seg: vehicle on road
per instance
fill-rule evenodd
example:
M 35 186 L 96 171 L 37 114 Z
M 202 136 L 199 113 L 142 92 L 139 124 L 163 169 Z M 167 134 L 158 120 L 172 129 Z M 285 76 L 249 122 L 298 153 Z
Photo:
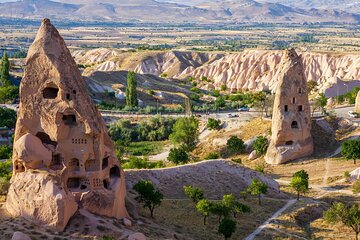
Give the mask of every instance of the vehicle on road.
M 349 111 L 348 114 L 350 117 L 355 118 L 359 118 L 360 116 L 359 114 L 353 111 Z
M 240 112 L 247 112 L 251 109 L 249 107 L 245 106 L 241 107 L 239 109 Z
M 235 118 L 240 116 L 238 114 L 234 114 L 228 113 L 227 116 L 229 118 Z

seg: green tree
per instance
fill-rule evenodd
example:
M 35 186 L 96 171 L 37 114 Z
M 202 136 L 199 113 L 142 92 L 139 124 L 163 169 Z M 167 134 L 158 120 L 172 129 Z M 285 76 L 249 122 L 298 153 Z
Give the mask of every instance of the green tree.
M 185 150 L 181 147 L 177 148 L 171 148 L 167 159 L 171 162 L 175 163 L 176 165 L 180 164 L 184 164 L 188 162 L 189 160 L 189 156 Z
M 264 183 L 261 181 L 257 179 L 253 179 L 249 186 L 248 185 L 248 189 L 247 189 L 250 194 L 254 196 L 258 196 L 258 200 L 260 206 L 261 204 L 261 194 L 266 194 L 268 189 L 268 186 Z
M 220 96 L 216 98 L 215 103 L 216 108 L 219 109 L 224 108 L 226 106 L 226 102 L 224 98 L 225 97 Z
M 204 219 L 203 220 L 205 226 L 206 224 L 206 220 L 209 215 L 210 215 L 211 209 L 211 202 L 205 199 L 200 200 L 196 205 L 196 208 L 198 212 L 199 212 L 203 215 Z
M 358 236 L 360 231 L 360 205 L 358 204 L 354 204 L 350 206 L 345 206 L 345 204 L 337 202 L 332 205 L 328 210 L 324 212 L 324 217 L 327 222 L 332 223 L 336 223 L 340 222 L 346 226 L 352 228 L 356 235 L 356 240 L 358 240 Z
M 230 153 L 235 154 L 239 153 L 243 153 L 245 149 L 245 145 L 243 141 L 239 138 L 236 136 L 232 136 L 228 139 L 227 144 L 227 148 Z
M 170 140 L 174 142 L 175 144 L 179 144 L 183 146 L 186 151 L 192 151 L 195 147 L 198 141 L 199 133 L 199 121 L 194 117 L 182 117 L 184 118 L 179 118 L 174 125 L 172 134 L 170 136 Z
M 0 102 L 3 103 L 12 102 L 17 98 L 19 97 L 19 87 L 15 86 L 10 86 L 10 85 L 8 86 L 0 87 Z
M 233 194 L 227 194 L 229 195 L 224 195 L 222 199 L 222 205 L 230 210 L 233 214 L 234 218 L 236 218 L 238 213 L 243 213 L 248 212 L 250 211 L 250 207 L 247 207 L 249 206 L 243 204 L 235 198 Z
M 298 176 L 294 176 L 291 181 L 290 186 L 292 188 L 297 192 L 297 201 L 298 199 L 299 201 L 300 193 L 306 193 L 308 191 L 308 187 L 307 189 L 306 184 L 302 178 Z
M 221 129 L 221 121 L 216 119 L 210 118 L 208 119 L 207 128 L 210 130 L 217 130 Z
M 219 227 L 218 228 L 218 233 L 223 235 L 225 239 L 226 240 L 230 238 L 235 231 L 236 229 L 236 222 L 233 220 L 228 218 L 224 218 L 220 223 Z
M 318 83 L 316 81 L 312 80 L 310 81 L 308 81 L 307 84 L 307 89 L 309 93 L 316 89 L 318 87 Z
M 213 214 L 218 216 L 218 221 L 220 224 L 222 217 L 228 217 L 231 211 L 231 209 L 226 206 L 221 202 L 213 202 L 211 205 L 210 212 Z
M 314 110 L 318 108 L 320 108 L 320 109 L 322 113 L 323 114 L 327 114 L 326 108 L 327 102 L 328 99 L 326 97 L 324 93 L 320 93 L 316 99 L 315 100 L 314 105 L 315 103 Z
M 155 189 L 151 181 L 148 181 L 142 180 L 133 186 L 133 188 L 138 194 L 138 195 L 135 199 L 140 203 L 142 203 L 144 208 L 148 208 L 150 212 L 152 218 L 153 218 L 153 214 L 155 207 L 160 205 L 162 201 L 163 197 L 163 195 L 159 190 L 155 190 Z
M 137 107 L 138 105 L 137 92 L 136 88 L 137 89 L 136 75 L 134 72 L 130 71 L 129 73 L 128 71 L 127 79 L 126 98 L 126 106 L 132 108 Z
M 10 180 L 12 175 L 12 161 L 10 160 L 6 161 L 1 161 L 0 164 L 0 177 L 7 179 L 5 180 Z
M 356 164 L 356 160 L 359 159 L 360 159 L 360 139 L 356 139 L 358 140 L 350 140 L 343 142 L 341 148 L 342 148 L 341 151 L 342 156 L 346 158 L 348 160 L 353 160 L 354 164 Z
M 203 190 L 197 187 L 189 186 L 185 186 L 183 187 L 185 195 L 189 198 L 195 203 L 198 203 L 199 201 L 204 199 L 204 195 Z
M 10 74 L 10 63 L 8 58 L 7 53 L 8 52 L 4 51 L 1 61 L 0 70 L 0 82 L 1 86 L 6 87 L 4 86 L 9 86 L 11 85 Z
M 10 159 L 12 156 L 12 148 L 8 147 L 10 146 L 4 145 L 0 145 L 0 159 Z
M 261 155 L 264 155 L 266 153 L 268 146 L 268 139 L 262 136 L 258 136 L 253 145 L 253 149 L 256 150 L 257 153 Z

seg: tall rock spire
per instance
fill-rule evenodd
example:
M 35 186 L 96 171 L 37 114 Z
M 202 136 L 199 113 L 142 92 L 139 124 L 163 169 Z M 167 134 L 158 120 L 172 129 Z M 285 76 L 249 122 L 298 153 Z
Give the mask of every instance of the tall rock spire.
M 127 216 L 125 205 L 125 183 L 124 174 L 119 165 L 113 144 L 107 133 L 106 126 L 99 112 L 92 102 L 87 91 L 86 85 L 64 41 L 57 30 L 48 19 L 44 19 L 34 42 L 30 48 L 28 53 L 24 77 L 21 83 L 20 92 L 21 97 L 15 135 L 14 152 L 13 156 L 14 172 L 6 204 L 7 209 L 12 215 L 25 217 L 58 230 L 63 230 L 71 216 L 75 213 L 78 208 L 82 207 L 96 214 L 119 218 Z
M 272 134 L 269 147 L 265 157 L 266 162 L 270 164 L 280 164 L 303 157 L 310 155 L 313 151 L 313 140 L 310 132 L 311 130 L 311 117 L 305 76 L 301 58 L 294 49 L 286 51 L 286 58 L 281 62 L 283 70 L 279 76 L 274 105 L 272 124 Z

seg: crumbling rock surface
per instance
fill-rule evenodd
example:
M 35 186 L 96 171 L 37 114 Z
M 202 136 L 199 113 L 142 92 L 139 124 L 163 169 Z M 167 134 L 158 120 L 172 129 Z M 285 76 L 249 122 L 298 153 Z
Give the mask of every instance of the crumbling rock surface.
M 356 101 L 355 110 L 356 113 L 360 113 L 360 90 L 357 95 Z
M 278 76 L 278 84 L 276 90 L 272 122 L 272 134 L 268 150 L 265 157 L 266 162 L 270 164 L 280 164 L 303 157 L 307 156 L 312 154 L 314 149 L 312 136 L 311 135 L 311 125 L 310 106 L 308 98 L 307 88 L 303 65 L 301 59 L 294 50 L 286 51 L 286 58 L 280 63 L 283 70 Z
M 46 18 L 42 23 L 35 40 L 28 52 L 25 73 L 20 88 L 21 97 L 15 135 L 14 152 L 13 156 L 14 168 L 12 182 L 7 199 L 6 208 L 14 216 L 21 216 L 57 230 L 63 230 L 66 226 L 68 221 L 80 206 L 96 214 L 119 218 L 127 216 L 125 205 L 125 181 L 123 172 L 120 168 L 112 141 L 108 135 L 104 121 L 89 97 L 85 83 L 64 41 L 56 29 Z

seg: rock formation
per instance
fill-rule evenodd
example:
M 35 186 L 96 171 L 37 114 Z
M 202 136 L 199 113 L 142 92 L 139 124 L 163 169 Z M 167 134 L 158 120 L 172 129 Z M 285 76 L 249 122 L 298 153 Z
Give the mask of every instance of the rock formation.
M 14 168 L 12 182 L 7 198 L 6 209 L 14 216 L 21 216 L 38 223 L 59 231 L 65 228 L 69 220 L 79 208 L 84 208 L 93 213 L 110 217 L 121 218 L 127 216 L 125 205 L 125 186 L 124 173 L 120 168 L 112 141 L 108 135 L 104 121 L 89 97 L 85 83 L 64 41 L 55 28 L 48 19 L 44 19 L 34 42 L 30 48 L 28 54 L 24 77 L 21 83 L 20 92 L 21 97 L 14 142 L 13 161 Z
M 357 95 L 355 107 L 355 111 L 356 113 L 360 113 L 360 90 Z
M 159 75 L 165 73 L 170 77 L 184 79 L 191 77 L 198 79 L 204 76 L 215 82 L 212 84 L 219 88 L 224 85 L 233 91 L 250 89 L 251 90 L 276 90 L 278 75 L 283 71 L 282 67 L 279 63 L 285 58 L 284 51 L 256 50 L 247 50 L 243 52 L 225 55 L 221 54 L 217 54 L 173 51 L 169 52 L 133 53 L 101 48 L 87 51 L 82 50 L 73 52 L 75 59 L 79 64 L 88 65 L 95 65 L 85 69 L 85 75 L 89 75 L 96 71 L 107 71 L 130 70 L 138 73 Z M 356 54 L 337 54 L 306 52 L 301 54 L 306 80 L 316 81 L 321 89 L 325 89 L 334 84 L 333 78 L 337 78 L 348 81 L 351 79 L 360 79 L 360 70 L 358 67 L 360 63 L 360 55 Z M 340 83 L 339 88 L 342 93 L 348 89 Z M 356 86 L 360 86 L 359 82 Z
M 265 157 L 266 162 L 270 164 L 281 164 L 292 160 L 310 155 L 313 151 L 313 140 L 310 132 L 311 128 L 311 124 L 310 107 L 308 97 L 306 81 L 304 74 L 303 63 L 302 65 L 301 58 L 294 50 L 286 51 L 286 58 L 280 63 L 283 70 L 278 76 L 278 85 L 276 89 L 272 123 L 272 134 L 269 147 Z

